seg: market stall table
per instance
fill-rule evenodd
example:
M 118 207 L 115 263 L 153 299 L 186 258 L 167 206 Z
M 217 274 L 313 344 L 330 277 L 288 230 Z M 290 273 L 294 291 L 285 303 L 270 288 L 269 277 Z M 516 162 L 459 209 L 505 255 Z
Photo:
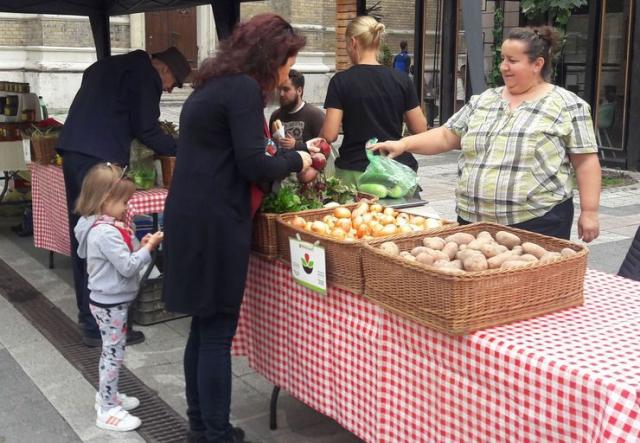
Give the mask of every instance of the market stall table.
M 316 410 L 330 417 L 367 442 L 471 442 L 491 441 L 640 442 L 640 283 L 592 270 L 587 271 L 584 306 L 460 337 L 449 337 L 387 312 L 360 296 L 332 287 L 324 297 L 293 282 L 288 265 L 252 257 L 238 330 L 234 343 L 234 354 L 247 356 L 251 366 L 270 381 Z
M 70 245 L 66 196 L 64 180 L 62 168 L 54 165 L 41 165 L 29 162 L 28 167 L 32 175 L 32 194 L 33 216 L 34 246 L 69 256 L 70 252 Z M 165 200 L 167 195 L 167 190 L 163 188 L 155 188 L 148 190 L 135 192 L 128 204 L 125 222 L 129 225 L 135 215 L 158 213 L 163 212 Z

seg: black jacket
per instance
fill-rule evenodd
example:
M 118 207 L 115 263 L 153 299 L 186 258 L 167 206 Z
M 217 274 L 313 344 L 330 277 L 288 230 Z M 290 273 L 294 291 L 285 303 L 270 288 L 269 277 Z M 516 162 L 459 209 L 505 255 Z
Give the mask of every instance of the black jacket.
M 625 259 L 622 264 L 618 275 L 638 281 L 640 281 L 640 226 L 636 232 L 636 233 Z
M 219 312 L 238 313 L 244 290 L 249 257 L 252 223 L 250 196 L 250 183 L 281 179 L 301 169 L 302 161 L 297 151 L 281 150 L 273 157 L 265 156 L 265 141 L 263 133 L 264 118 L 261 91 L 256 81 L 248 76 L 238 74 L 213 79 L 194 91 L 184 104 L 180 119 L 180 137 L 175 169 L 164 212 L 164 269 L 163 298 L 169 311 L 201 316 L 207 316 Z
M 176 144 L 173 138 L 163 133 L 158 123 L 160 114 L 159 105 L 162 92 L 162 82 L 147 53 L 139 49 L 127 54 L 108 57 L 98 61 L 89 67 L 84 73 L 81 86 L 73 101 L 58 143 L 58 148 L 63 154 L 67 151 L 76 152 L 104 160 L 128 165 L 130 153 L 130 145 L 133 138 L 137 138 L 144 144 L 160 154 L 175 155 Z

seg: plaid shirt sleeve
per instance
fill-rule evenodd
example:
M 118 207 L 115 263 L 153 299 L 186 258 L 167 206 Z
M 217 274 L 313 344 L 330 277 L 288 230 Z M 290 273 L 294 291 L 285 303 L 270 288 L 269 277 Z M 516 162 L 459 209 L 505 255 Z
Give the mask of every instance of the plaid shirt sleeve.
M 478 96 L 472 96 L 469 102 L 464 105 L 461 109 L 448 119 L 444 126 L 448 129 L 452 131 L 456 136 L 461 137 L 467 132 L 468 128 L 469 119 L 473 112 L 478 100 Z
M 575 106 L 571 106 L 568 110 L 570 121 L 570 131 L 564 139 L 567 152 L 571 154 L 577 154 L 598 153 L 598 148 L 589 106 L 586 102 L 578 101 Z

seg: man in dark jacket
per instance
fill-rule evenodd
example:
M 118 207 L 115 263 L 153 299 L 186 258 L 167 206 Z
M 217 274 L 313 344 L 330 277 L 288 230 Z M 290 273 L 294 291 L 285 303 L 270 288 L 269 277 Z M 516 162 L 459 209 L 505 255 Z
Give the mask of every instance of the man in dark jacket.
M 640 281 L 640 227 L 639 227 L 632 242 L 625 258 L 620 268 L 618 275 L 627 278 L 638 281 Z
M 174 46 L 162 52 L 151 55 L 141 50 L 102 59 L 90 66 L 84 73 L 81 86 L 73 101 L 58 143 L 58 150 L 63 158 L 63 168 L 67 198 L 75 291 L 79 313 L 78 318 L 83 331 L 83 342 L 89 346 L 101 346 L 101 338 L 97 325 L 89 309 L 89 292 L 87 285 L 86 262 L 77 256 L 77 242 L 73 233 L 78 217 L 74 212 L 75 201 L 79 195 L 83 179 L 92 166 L 101 162 L 111 162 L 126 166 L 129 162 L 131 141 L 135 138 L 158 153 L 165 155 L 176 155 L 176 141 L 162 132 L 158 120 L 160 113 L 159 105 L 162 92 L 171 92 L 174 87 L 182 87 L 184 81 L 191 71 L 189 64 L 185 58 Z M 144 341 L 144 335 L 138 331 L 130 331 L 127 341 L 129 345 Z

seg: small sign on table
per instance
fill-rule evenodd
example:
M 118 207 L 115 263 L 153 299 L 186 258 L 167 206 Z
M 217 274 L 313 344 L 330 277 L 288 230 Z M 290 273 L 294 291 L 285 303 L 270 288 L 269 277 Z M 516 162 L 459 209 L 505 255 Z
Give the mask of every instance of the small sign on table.
M 326 272 L 325 251 L 324 247 L 310 243 L 291 237 L 289 240 L 290 245 L 291 267 L 294 280 L 301 285 L 307 288 L 322 294 L 326 294 Z

